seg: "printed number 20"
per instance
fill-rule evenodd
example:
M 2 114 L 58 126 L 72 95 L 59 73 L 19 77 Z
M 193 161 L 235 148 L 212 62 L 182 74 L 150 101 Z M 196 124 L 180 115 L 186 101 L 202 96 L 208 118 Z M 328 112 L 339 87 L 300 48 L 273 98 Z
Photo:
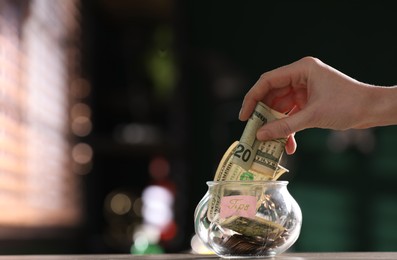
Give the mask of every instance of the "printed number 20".
M 239 158 L 240 158 L 245 162 L 246 162 L 250 159 L 251 155 L 251 150 L 249 149 L 245 149 L 244 145 L 240 144 L 237 147 L 234 155 Z

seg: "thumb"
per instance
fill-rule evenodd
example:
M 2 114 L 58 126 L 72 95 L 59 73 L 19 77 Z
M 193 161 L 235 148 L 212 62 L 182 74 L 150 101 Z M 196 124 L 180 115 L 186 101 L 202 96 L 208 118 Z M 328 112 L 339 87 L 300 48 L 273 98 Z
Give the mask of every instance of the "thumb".
M 302 110 L 292 115 L 281 119 L 272 121 L 264 125 L 258 130 L 257 135 L 257 139 L 263 141 L 287 137 L 294 133 L 307 128 L 304 123 L 306 118 L 305 114 Z

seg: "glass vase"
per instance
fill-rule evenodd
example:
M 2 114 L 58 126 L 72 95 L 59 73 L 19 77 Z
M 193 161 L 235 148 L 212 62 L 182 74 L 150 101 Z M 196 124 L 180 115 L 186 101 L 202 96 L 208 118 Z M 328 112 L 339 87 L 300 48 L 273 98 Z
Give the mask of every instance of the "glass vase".
M 302 215 L 300 207 L 287 189 L 287 181 L 212 181 L 207 182 L 208 190 L 197 206 L 195 212 L 195 231 L 202 242 L 219 256 L 225 258 L 259 258 L 275 256 L 284 252 L 293 245 L 299 236 L 302 223 Z

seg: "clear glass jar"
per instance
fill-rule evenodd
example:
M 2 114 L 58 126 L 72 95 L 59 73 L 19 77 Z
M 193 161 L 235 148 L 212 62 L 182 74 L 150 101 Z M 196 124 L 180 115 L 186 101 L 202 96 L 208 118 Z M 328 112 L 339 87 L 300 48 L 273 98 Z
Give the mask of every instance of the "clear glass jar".
M 212 188 L 209 187 L 209 189 L 205 194 L 196 207 L 194 215 L 194 224 L 195 232 L 196 234 L 205 245 L 210 249 L 211 249 L 210 245 L 208 243 L 208 230 L 211 223 L 208 218 L 207 213 L 208 207 L 208 203 L 210 196 L 210 192 L 208 191 Z
M 196 233 L 203 243 L 221 257 L 228 258 L 250 258 L 271 257 L 284 252 L 293 245 L 299 236 L 302 223 L 302 213 L 298 204 L 287 189 L 288 181 L 224 181 L 216 182 L 211 180 L 208 184 L 208 191 L 196 207 L 195 214 L 195 229 Z

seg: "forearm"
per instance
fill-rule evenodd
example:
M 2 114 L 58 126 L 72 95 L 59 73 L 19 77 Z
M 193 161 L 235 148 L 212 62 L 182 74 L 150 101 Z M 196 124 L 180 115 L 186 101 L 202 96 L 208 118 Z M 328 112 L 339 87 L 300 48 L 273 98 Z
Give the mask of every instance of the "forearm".
M 380 126 L 397 125 L 397 86 L 389 87 L 367 86 L 367 97 L 364 104 L 359 104 L 365 106 L 364 111 L 366 111 L 363 116 L 364 116 L 364 123 L 361 128 Z

